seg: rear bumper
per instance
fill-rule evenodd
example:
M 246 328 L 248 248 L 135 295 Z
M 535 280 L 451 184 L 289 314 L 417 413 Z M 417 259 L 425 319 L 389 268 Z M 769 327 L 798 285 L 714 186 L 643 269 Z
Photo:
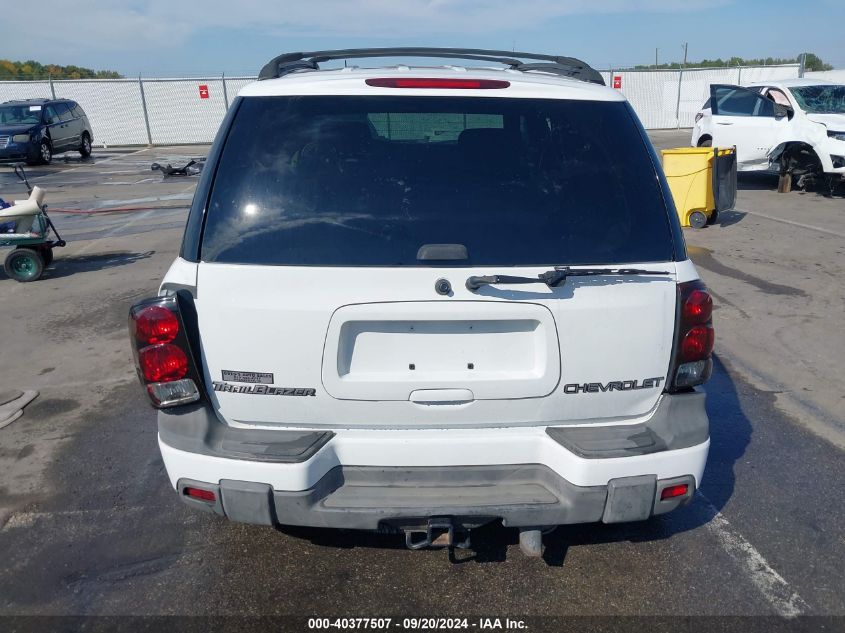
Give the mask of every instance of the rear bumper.
M 664 397 L 647 423 L 597 426 L 436 430 L 387 430 L 277 431 L 233 429 L 221 423 L 206 405 L 159 412 L 159 444 L 171 483 L 187 504 L 249 523 L 376 529 L 392 524 L 403 525 L 434 516 L 449 516 L 470 527 L 496 518 L 514 527 L 603 521 L 612 522 L 639 520 L 671 510 L 688 501 L 701 479 L 709 447 L 703 392 Z M 197 486 L 217 493 L 214 505 L 195 500 L 182 494 L 186 486 Z M 676 483 L 689 483 L 687 496 L 660 502 L 661 489 Z

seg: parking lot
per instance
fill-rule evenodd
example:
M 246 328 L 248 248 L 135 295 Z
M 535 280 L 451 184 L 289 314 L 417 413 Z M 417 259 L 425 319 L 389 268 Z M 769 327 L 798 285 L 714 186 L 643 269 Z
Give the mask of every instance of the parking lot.
M 185 508 L 170 489 L 156 443 L 156 418 L 135 377 L 125 323 L 130 303 L 153 292 L 176 253 L 196 178 L 165 177 L 149 169 L 152 162 L 179 164 L 205 153 L 205 146 L 171 148 L 96 150 L 92 160 L 58 157 L 53 165 L 29 169 L 31 181 L 46 189 L 55 224 L 67 241 L 41 281 L 21 285 L 0 274 L 0 388 L 36 389 L 41 393 L 20 418 L 0 432 L 0 614 L 97 615 L 201 614 L 382 616 L 413 615 L 557 616 L 570 615 L 845 615 L 843 508 L 840 499 L 845 483 L 845 322 L 845 197 L 808 192 L 776 194 L 777 177 L 740 175 L 737 208 L 701 231 L 684 230 L 690 253 L 716 299 L 716 368 L 707 389 L 712 446 L 703 486 L 691 505 L 641 524 L 563 526 L 547 537 L 544 560 L 529 559 L 520 553 L 515 532 L 491 525 L 473 535 L 473 549 L 450 560 L 445 550 L 407 551 L 402 537 L 318 530 L 279 530 L 238 524 Z M 0 166 L 0 198 L 25 197 L 25 191 L 8 168 Z M 652 132 L 657 148 L 687 145 L 689 132 Z

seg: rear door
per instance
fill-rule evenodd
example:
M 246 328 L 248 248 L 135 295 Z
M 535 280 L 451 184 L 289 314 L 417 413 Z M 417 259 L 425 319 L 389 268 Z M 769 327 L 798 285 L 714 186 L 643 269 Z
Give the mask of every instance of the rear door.
M 72 111 L 69 103 L 65 102 L 56 104 L 56 108 L 59 114 L 62 129 L 64 136 L 63 149 L 68 150 L 76 149 L 79 144 L 79 134 L 80 136 L 79 123 Z
M 787 122 L 786 117 L 776 118 L 775 113 L 774 102 L 754 90 L 732 85 L 710 85 L 713 146 L 718 147 L 737 146 L 737 158 L 740 169 L 752 170 L 757 169 L 767 169 L 769 165 L 768 154 L 775 145 L 780 131 Z
M 67 121 L 62 121 L 59 108 L 59 104 L 49 104 L 44 109 L 44 120 L 47 125 L 54 153 L 58 153 L 67 149 L 69 132 Z
M 668 369 L 675 319 L 674 247 L 669 219 L 651 157 L 626 103 L 446 95 L 399 97 L 380 89 L 371 96 L 242 98 L 219 162 L 209 200 L 198 274 L 197 306 L 204 366 L 212 400 L 224 418 L 235 423 L 357 427 L 415 427 L 524 425 L 629 418 L 646 414 L 656 405 Z M 555 289 L 539 281 L 538 275 L 558 265 L 636 267 L 671 274 L 636 277 L 574 277 Z M 537 279 L 536 283 L 485 285 L 470 291 L 466 280 L 477 275 L 509 275 Z

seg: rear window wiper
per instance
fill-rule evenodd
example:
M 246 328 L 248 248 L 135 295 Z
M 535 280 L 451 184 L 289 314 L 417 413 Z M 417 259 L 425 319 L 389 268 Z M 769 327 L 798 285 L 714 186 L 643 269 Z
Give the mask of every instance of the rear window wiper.
M 563 285 L 568 277 L 603 276 L 611 275 L 618 276 L 647 275 L 670 275 L 670 271 L 656 271 L 632 268 L 610 268 L 572 269 L 567 266 L 561 266 L 540 274 L 535 278 L 518 276 L 504 275 L 470 276 L 466 281 L 467 290 L 474 291 L 485 285 L 510 284 L 525 284 L 544 283 L 550 287 L 557 287 Z

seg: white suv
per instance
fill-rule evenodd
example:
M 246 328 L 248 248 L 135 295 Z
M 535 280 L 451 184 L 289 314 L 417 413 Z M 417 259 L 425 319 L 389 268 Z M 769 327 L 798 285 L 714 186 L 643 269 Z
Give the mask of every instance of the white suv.
M 495 520 L 520 529 L 523 550 L 539 555 L 541 531 L 562 523 L 640 521 L 687 503 L 700 483 L 710 441 L 701 385 L 711 374 L 712 302 L 688 257 L 671 197 L 652 147 L 630 105 L 590 67 L 570 58 L 460 49 L 371 49 L 291 54 L 274 59 L 234 102 L 210 152 L 193 201 L 180 255 L 168 271 L 158 296 L 133 306 L 129 318 L 140 378 L 158 412 L 159 444 L 172 485 L 186 504 L 243 522 L 404 532 L 409 546 L 466 545 L 468 530 Z M 489 60 L 506 68 L 394 67 L 319 70 L 316 63 L 330 59 L 404 55 Z
M 790 79 L 742 87 L 727 85 L 712 85 L 710 98 L 696 116 L 691 142 L 693 146 L 736 146 L 739 171 L 775 170 L 782 174 L 817 177 L 827 175 L 835 182 L 845 178 L 845 86 L 812 79 Z

